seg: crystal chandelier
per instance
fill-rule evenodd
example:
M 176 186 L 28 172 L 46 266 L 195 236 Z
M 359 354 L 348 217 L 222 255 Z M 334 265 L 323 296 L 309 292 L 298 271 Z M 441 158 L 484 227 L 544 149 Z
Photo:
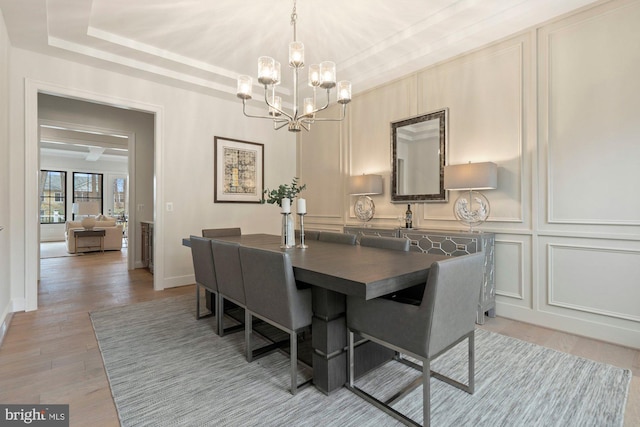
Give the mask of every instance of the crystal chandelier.
M 313 97 L 304 98 L 302 111 L 298 111 L 298 73 L 304 66 L 304 44 L 296 40 L 296 1 L 294 0 L 293 9 L 291 15 L 291 24 L 293 28 L 293 40 L 289 45 L 289 65 L 293 72 L 293 105 L 291 113 L 284 111 L 281 97 L 276 95 L 275 89 L 281 82 L 281 64 L 270 57 L 263 56 L 258 59 L 258 82 L 264 86 L 264 100 L 268 107 L 268 115 L 251 115 L 246 112 L 246 101 L 252 98 L 252 91 L 253 79 L 246 75 L 239 75 L 237 81 L 237 96 L 243 101 L 243 112 L 245 116 L 253 118 L 261 118 L 273 120 L 275 131 L 287 125 L 290 132 L 298 132 L 303 128 L 309 132 L 310 125 L 318 121 L 340 121 L 344 119 L 346 112 L 346 106 L 351 100 L 351 83 L 347 81 L 336 82 L 336 68 L 334 62 L 327 61 L 309 66 L 308 79 L 309 86 L 313 87 Z M 337 103 L 342 104 L 342 111 L 340 117 L 336 118 L 316 117 L 316 113 L 326 109 L 330 103 L 330 91 L 337 86 Z M 316 101 L 318 88 L 325 89 L 327 94 L 326 101 L 322 107 L 316 107 Z

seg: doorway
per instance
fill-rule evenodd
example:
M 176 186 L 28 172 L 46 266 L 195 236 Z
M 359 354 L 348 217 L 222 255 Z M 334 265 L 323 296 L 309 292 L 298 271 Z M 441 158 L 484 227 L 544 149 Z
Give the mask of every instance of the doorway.
M 127 114 L 145 114 L 150 117 L 150 142 L 145 153 L 150 165 L 149 189 L 147 193 L 150 201 L 145 205 L 151 210 L 147 215 L 151 218 L 144 218 L 138 208 L 141 204 L 135 199 L 136 187 L 136 164 L 132 160 L 129 164 L 130 192 L 130 202 L 131 206 L 129 218 L 129 252 L 135 252 L 139 243 L 131 231 L 133 224 L 141 220 L 153 220 L 156 224 L 156 230 L 162 230 L 163 215 L 157 208 L 160 203 L 156 194 L 155 183 L 161 179 L 161 165 L 162 127 L 162 107 L 143 103 L 134 100 L 118 99 L 106 94 L 91 93 L 71 88 L 64 88 L 27 79 L 25 83 L 25 196 L 26 200 L 25 237 L 25 310 L 29 311 L 37 309 L 37 284 L 39 276 L 39 243 L 40 239 L 39 222 L 39 207 L 38 174 L 40 158 L 39 151 L 39 121 L 38 102 L 39 94 L 51 95 L 62 99 L 83 102 L 98 106 L 113 108 Z M 160 264 L 155 270 L 154 281 L 154 289 L 163 290 L 162 281 L 163 268 Z M 154 252 L 160 259 L 163 255 L 162 244 L 163 238 L 159 234 L 155 240 Z M 137 133 L 132 140 L 138 145 L 139 139 Z

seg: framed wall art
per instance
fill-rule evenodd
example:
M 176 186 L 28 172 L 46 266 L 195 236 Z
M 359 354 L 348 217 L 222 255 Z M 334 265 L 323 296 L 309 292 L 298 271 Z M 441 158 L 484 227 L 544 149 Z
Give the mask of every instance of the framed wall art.
M 214 203 L 260 203 L 262 198 L 264 175 L 264 145 L 262 144 L 215 136 L 214 141 Z

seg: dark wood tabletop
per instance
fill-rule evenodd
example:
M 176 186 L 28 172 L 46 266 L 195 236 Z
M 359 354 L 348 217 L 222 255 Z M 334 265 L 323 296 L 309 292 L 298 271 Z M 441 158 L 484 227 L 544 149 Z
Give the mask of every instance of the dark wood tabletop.
M 305 241 L 309 248 L 303 249 L 296 248 L 280 249 L 280 236 L 264 234 L 250 234 L 246 235 L 222 237 L 216 239 L 227 241 L 236 242 L 244 246 L 288 252 L 290 256 L 296 280 L 302 282 L 348 295 L 360 296 L 366 299 L 370 299 L 419 284 L 426 282 L 430 265 L 435 261 L 446 259 L 445 255 L 435 255 L 348 245 L 311 240 Z

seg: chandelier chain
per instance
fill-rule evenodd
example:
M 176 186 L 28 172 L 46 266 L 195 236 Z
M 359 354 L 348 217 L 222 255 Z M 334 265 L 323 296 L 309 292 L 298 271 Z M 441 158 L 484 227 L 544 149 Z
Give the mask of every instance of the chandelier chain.
M 291 24 L 293 27 L 293 41 L 297 41 L 296 28 L 297 15 L 296 8 L 296 1 L 294 0 L 292 13 L 291 14 Z

